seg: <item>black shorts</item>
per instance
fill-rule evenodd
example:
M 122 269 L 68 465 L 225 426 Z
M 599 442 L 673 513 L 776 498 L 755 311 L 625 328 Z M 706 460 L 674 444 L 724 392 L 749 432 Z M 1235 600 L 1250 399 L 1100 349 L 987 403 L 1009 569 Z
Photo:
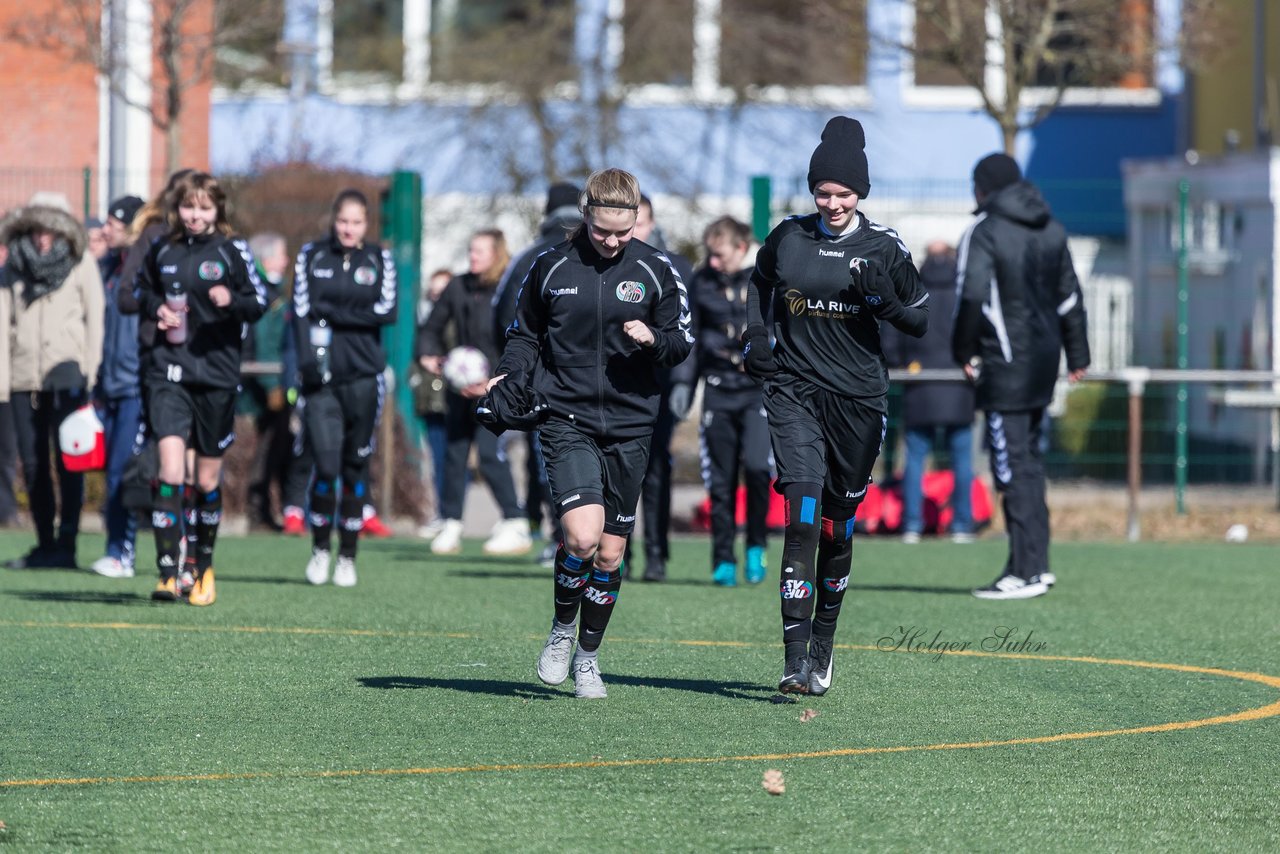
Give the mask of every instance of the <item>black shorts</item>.
M 610 442 L 597 440 L 564 421 L 553 419 L 540 426 L 538 432 L 545 463 L 548 485 L 557 516 L 575 508 L 590 504 L 604 505 L 605 513 L 604 532 L 619 536 L 628 536 L 635 525 L 636 509 L 647 468 L 651 436 L 640 437 Z
M 321 386 L 306 392 L 300 407 L 304 438 L 313 454 L 318 476 L 325 481 L 341 477 L 363 478 L 375 446 L 374 436 L 385 395 L 385 383 L 381 374 Z
M 179 437 L 198 455 L 204 457 L 221 457 L 235 440 L 234 426 L 235 406 L 239 391 L 231 389 L 191 386 L 170 382 L 155 383 L 147 396 L 148 418 L 153 436 L 158 440 L 168 437 Z
M 781 373 L 765 385 L 765 404 L 778 474 L 775 487 L 780 494 L 788 484 L 799 483 L 821 484 L 827 497 L 858 504 L 865 496 L 875 462 L 882 448 L 886 426 L 885 397 L 855 398 L 841 396 L 794 376 Z

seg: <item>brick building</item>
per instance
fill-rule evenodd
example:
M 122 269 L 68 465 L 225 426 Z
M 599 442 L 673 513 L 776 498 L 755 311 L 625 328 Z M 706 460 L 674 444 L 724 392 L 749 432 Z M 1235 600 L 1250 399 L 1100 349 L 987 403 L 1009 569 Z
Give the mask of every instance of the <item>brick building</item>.
M 165 122 L 165 75 L 155 36 L 171 3 L 148 0 L 71 0 L 57 4 L 33 3 L 28 0 L 0 0 L 0 110 L 5 126 L 0 136 L 0 210 L 23 204 L 37 189 L 64 192 L 77 212 L 101 213 L 111 197 L 128 192 L 147 198 L 163 180 L 170 165 L 166 130 L 152 120 L 152 110 Z M 184 88 L 177 132 L 180 165 L 208 168 L 209 74 L 199 82 Z M 201 0 L 184 19 L 182 30 L 188 40 L 179 52 L 182 63 L 191 73 L 196 47 L 213 30 L 212 0 Z M 105 75 L 87 58 L 88 46 L 98 41 L 116 46 L 115 71 Z M 92 25 L 75 24 L 73 12 L 87 10 Z M 119 24 L 111 26 L 112 13 Z

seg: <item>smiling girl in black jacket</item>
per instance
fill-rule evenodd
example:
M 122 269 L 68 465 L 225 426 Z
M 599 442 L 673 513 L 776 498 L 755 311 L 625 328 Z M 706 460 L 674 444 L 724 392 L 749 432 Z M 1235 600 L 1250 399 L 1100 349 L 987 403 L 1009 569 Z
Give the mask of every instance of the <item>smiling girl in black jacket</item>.
M 226 214 L 226 197 L 217 180 L 207 173 L 195 172 L 181 178 L 174 187 L 169 237 L 152 245 L 137 277 L 135 292 L 142 316 L 157 321 L 157 338 L 144 357 L 143 373 L 150 427 L 158 442 L 160 470 L 153 515 L 160 580 L 152 598 L 173 601 L 186 595 L 192 605 L 211 605 L 215 599 L 212 556 L 222 509 L 220 482 L 223 455 L 234 440 L 234 408 L 239 389 L 241 342 L 248 325 L 264 313 L 267 299 L 247 243 L 232 237 Z M 188 444 L 194 449 L 197 498 L 196 555 L 193 585 L 188 591 L 179 581 L 179 542 L 181 538 L 182 486 Z
M 555 557 L 554 623 L 538 662 L 538 677 L 547 684 L 561 684 L 572 669 L 577 697 L 600 698 L 607 694 L 595 657 L 621 585 L 621 560 L 634 522 L 661 393 L 658 370 L 682 362 L 692 346 L 687 294 L 678 273 L 664 253 L 632 237 L 641 196 L 635 177 L 617 168 L 591 174 L 580 200 L 585 222 L 568 240 L 542 253 L 523 282 L 505 352 L 491 387 L 513 373 L 508 382 L 527 382 L 547 402 L 549 417 L 539 429 L 551 495 L 565 534 Z

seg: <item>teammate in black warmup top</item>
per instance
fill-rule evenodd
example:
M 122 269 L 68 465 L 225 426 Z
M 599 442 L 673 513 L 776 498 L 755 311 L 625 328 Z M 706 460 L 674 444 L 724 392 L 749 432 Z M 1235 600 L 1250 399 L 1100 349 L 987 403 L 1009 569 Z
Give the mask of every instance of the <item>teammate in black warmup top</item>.
M 786 664 L 778 688 L 785 693 L 825 694 L 831 684 L 833 638 L 850 571 L 855 513 L 865 494 L 884 438 L 888 376 L 880 343 L 881 320 L 917 338 L 927 330 L 927 291 L 920 283 L 909 253 L 894 231 L 870 220 L 856 208 L 870 189 L 863 128 L 855 119 L 839 116 L 829 120 L 809 164 L 808 181 L 818 213 L 788 218 L 774 229 L 759 252 L 748 298 L 748 326 L 743 336 L 746 370 L 762 382 L 778 475 L 775 487 L 786 499 L 786 525 L 780 589 Z M 763 313 L 771 306 L 774 346 Z
M 303 246 L 296 260 L 293 299 L 295 336 L 303 396 L 299 406 L 302 411 L 303 437 L 314 457 L 310 502 L 310 522 L 314 546 L 304 574 L 312 585 L 329 581 L 331 534 L 336 521 L 339 527 L 339 552 L 331 578 L 336 586 L 353 587 L 357 580 L 355 559 L 367 496 L 368 468 L 385 391 L 386 356 L 381 343 L 382 328 L 396 320 L 397 278 L 391 251 L 365 239 L 368 228 L 368 202 L 360 191 L 349 189 L 340 192 L 333 203 L 330 235 Z
M 225 210 L 225 194 L 213 176 L 194 171 L 175 183 L 169 236 L 152 245 L 138 274 L 134 291 L 143 317 L 157 321 L 154 345 L 144 351 L 143 382 L 148 387 L 147 402 L 150 427 L 159 444 L 159 480 L 153 513 L 159 581 L 152 598 L 173 601 L 186 594 L 191 605 L 212 605 L 216 598 L 212 560 L 222 507 L 220 484 L 222 456 L 234 439 L 234 412 L 240 378 L 241 341 L 247 324 L 256 321 L 266 309 L 266 296 L 246 242 L 232 238 Z M 187 444 L 194 450 L 197 494 L 196 555 L 193 585 L 188 591 L 179 581 L 180 515 Z
M 707 254 L 706 265 L 697 272 L 690 288 L 693 325 L 697 340 L 691 373 L 694 384 L 699 377 L 705 380 L 700 437 L 703 475 L 710 498 L 712 543 L 712 581 L 719 586 L 735 586 L 738 580 L 735 554 L 737 489 L 741 470 L 746 490 L 746 547 L 742 571 L 749 584 L 761 583 L 767 575 L 766 557 L 767 521 L 772 464 L 768 423 L 759 384 L 746 375 L 739 341 L 747 323 L 747 298 L 752 269 L 742 267 L 752 240 L 749 226 L 727 215 L 712 222 L 704 231 L 703 241 Z
M 590 176 L 580 200 L 585 222 L 568 240 L 541 254 L 523 283 L 505 352 L 490 388 L 503 381 L 530 385 L 548 403 L 550 416 L 539 428 L 550 492 L 565 535 L 555 557 L 555 619 L 538 663 L 538 677 L 547 684 L 561 684 L 572 669 L 577 697 L 598 698 L 607 695 L 595 657 L 621 585 L 620 563 L 634 522 L 661 393 L 658 371 L 685 359 L 692 345 L 685 287 L 664 253 L 632 237 L 640 195 L 635 177 L 620 169 L 605 169 Z

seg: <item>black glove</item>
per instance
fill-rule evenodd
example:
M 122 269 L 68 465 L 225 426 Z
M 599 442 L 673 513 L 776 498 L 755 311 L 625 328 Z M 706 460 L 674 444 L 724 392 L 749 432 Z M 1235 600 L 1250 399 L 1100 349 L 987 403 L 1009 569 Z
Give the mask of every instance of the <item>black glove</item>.
M 672 385 L 668 397 L 668 407 L 673 417 L 678 421 L 684 421 L 688 416 L 692 401 L 692 386 L 687 383 L 680 382 Z
M 893 280 L 880 265 L 863 258 L 853 258 L 850 264 L 850 270 L 856 287 L 861 293 L 864 302 L 875 316 L 882 319 L 888 319 L 899 314 L 902 308 Z
M 761 382 L 774 376 L 779 369 L 773 353 L 767 329 L 762 324 L 752 324 L 742 334 L 744 367 L 749 375 L 754 379 Z

